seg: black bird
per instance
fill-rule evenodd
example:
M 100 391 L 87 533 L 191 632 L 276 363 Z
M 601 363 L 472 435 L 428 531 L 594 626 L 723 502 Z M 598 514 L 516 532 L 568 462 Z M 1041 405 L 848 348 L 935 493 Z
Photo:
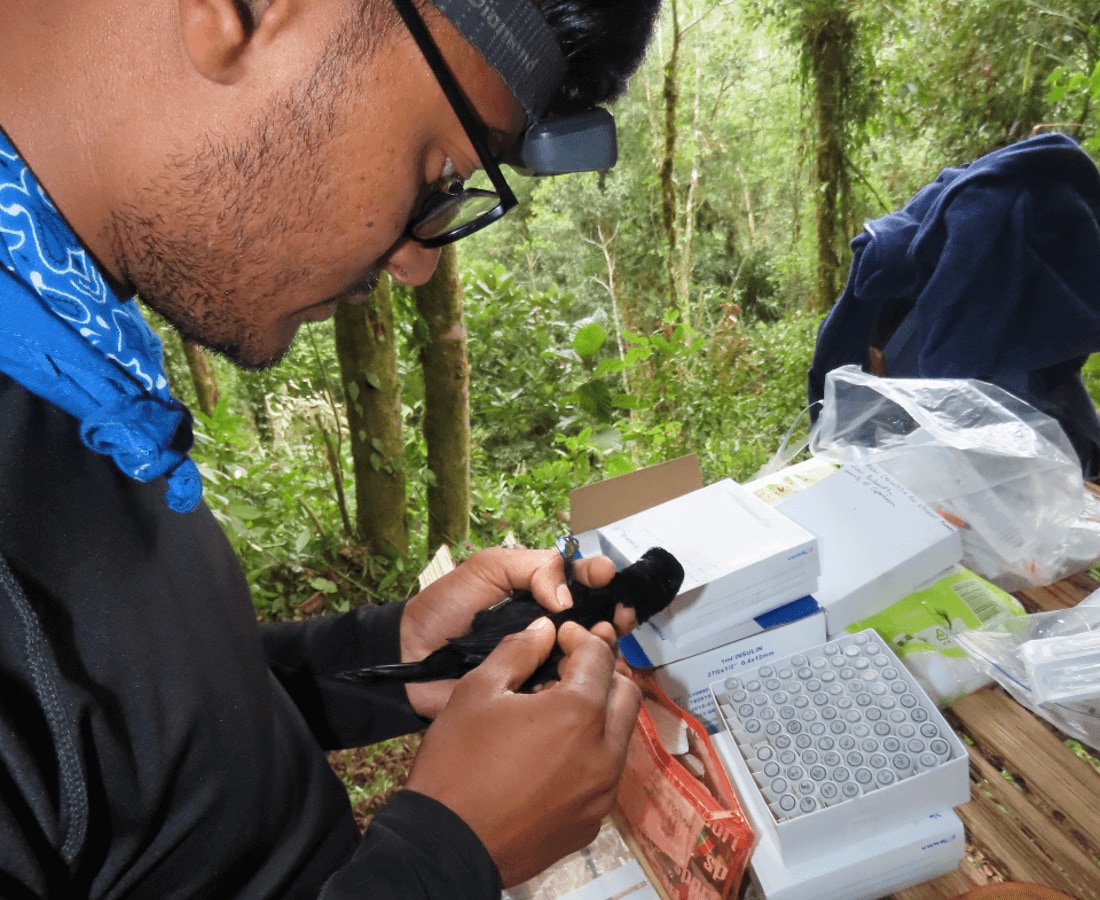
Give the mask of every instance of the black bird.
M 636 562 L 619 571 L 605 587 L 592 588 L 572 579 L 567 557 L 567 579 L 574 603 L 570 609 L 549 614 L 527 590 L 520 591 L 475 615 L 469 633 L 454 638 L 419 662 L 384 664 L 339 673 L 340 679 L 358 682 L 389 680 L 416 682 L 458 678 L 484 661 L 505 636 L 521 631 L 541 616 L 548 616 L 557 628 L 567 621 L 576 621 L 587 629 L 602 621 L 612 622 L 617 603 L 634 609 L 636 621 L 639 625 L 667 607 L 679 591 L 684 575 L 683 567 L 672 554 L 660 547 L 650 549 Z M 548 660 L 541 665 L 521 689 L 525 691 L 557 677 L 557 664 L 564 654 L 556 645 Z

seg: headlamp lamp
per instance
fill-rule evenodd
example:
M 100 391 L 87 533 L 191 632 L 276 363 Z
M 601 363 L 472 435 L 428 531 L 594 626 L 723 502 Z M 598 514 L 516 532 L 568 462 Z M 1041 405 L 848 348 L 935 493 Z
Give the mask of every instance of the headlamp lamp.
M 434 0 L 435 6 L 478 51 L 499 75 L 527 113 L 527 125 L 522 135 L 500 160 L 527 175 L 553 175 L 610 169 L 617 161 L 617 143 L 614 119 L 607 110 L 598 107 L 567 116 L 546 116 L 545 112 L 561 88 L 566 70 L 566 62 L 553 32 L 531 0 Z

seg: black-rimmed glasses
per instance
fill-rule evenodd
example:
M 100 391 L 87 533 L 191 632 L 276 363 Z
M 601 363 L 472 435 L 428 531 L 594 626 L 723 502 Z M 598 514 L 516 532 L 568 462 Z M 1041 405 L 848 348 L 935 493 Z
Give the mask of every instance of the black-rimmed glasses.
M 406 235 L 426 248 L 439 247 L 465 237 L 496 221 L 517 205 L 517 201 L 492 153 L 487 141 L 486 129 L 469 104 L 432 38 L 428 29 L 411 0 L 393 0 L 394 5 L 420 50 L 464 130 L 494 190 L 467 189 L 461 176 L 452 176 L 445 189 L 432 191 L 406 227 Z

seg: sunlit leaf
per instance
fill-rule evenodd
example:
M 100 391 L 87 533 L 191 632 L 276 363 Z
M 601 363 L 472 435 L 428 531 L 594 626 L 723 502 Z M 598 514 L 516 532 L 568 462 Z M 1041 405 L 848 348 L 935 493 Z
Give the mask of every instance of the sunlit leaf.
M 598 323 L 590 322 L 579 329 L 573 338 L 572 343 L 573 350 L 581 357 L 585 359 L 590 359 L 596 355 L 605 344 L 608 336 L 606 330 Z

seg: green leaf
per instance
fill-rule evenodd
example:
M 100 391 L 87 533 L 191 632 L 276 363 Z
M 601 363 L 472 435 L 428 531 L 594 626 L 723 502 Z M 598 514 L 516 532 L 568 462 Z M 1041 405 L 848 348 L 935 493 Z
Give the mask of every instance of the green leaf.
M 309 544 L 312 537 L 312 532 L 308 529 L 302 529 L 297 534 L 295 542 L 295 551 L 297 554 L 301 554 Z
M 621 454 L 617 454 L 609 457 L 605 460 L 605 468 L 609 477 L 614 477 L 632 472 L 635 468 L 631 463 L 627 456 Z
M 613 358 L 602 361 L 593 372 L 596 377 L 608 374 L 617 374 L 624 370 L 626 366 L 624 361 L 618 358 Z
M 619 392 L 611 395 L 611 401 L 615 408 L 631 410 L 637 410 L 648 409 L 649 403 L 643 398 L 634 396 L 626 393 Z
M 378 375 L 375 372 L 369 371 L 364 373 L 364 378 L 373 389 L 380 390 L 381 388 L 381 381 Z
M 597 323 L 590 322 L 579 329 L 573 338 L 572 347 L 577 354 L 584 359 L 590 359 L 596 355 L 606 342 L 608 336 L 606 330 Z
M 337 584 L 327 578 L 321 577 L 315 577 L 310 581 L 310 585 L 313 589 L 322 593 L 331 595 L 336 593 L 338 589 Z
M 590 442 L 592 446 L 598 449 L 601 453 L 608 454 L 619 450 L 622 445 L 622 434 L 614 427 L 607 426 L 602 428 L 591 436 Z
M 252 505 L 241 502 L 230 502 L 225 509 L 227 513 L 244 521 L 260 519 L 263 515 L 262 510 Z
M 349 400 L 353 403 L 358 400 L 360 393 L 358 382 L 354 381 L 350 381 L 347 386 L 347 395 Z
M 602 422 L 609 421 L 613 406 L 610 390 L 604 380 L 592 380 L 580 386 L 577 391 L 578 403 L 585 412 Z

